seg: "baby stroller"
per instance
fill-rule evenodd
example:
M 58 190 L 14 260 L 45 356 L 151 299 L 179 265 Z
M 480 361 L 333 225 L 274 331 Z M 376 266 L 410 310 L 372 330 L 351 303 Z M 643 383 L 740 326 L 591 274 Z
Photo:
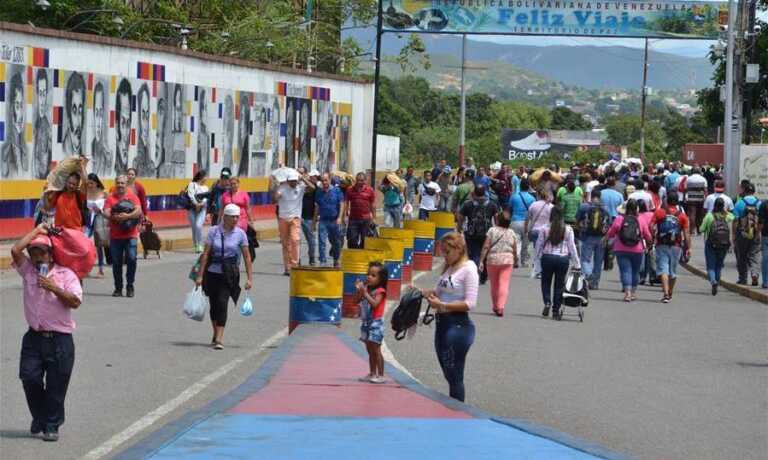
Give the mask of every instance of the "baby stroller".
M 577 308 L 577 312 L 580 322 L 583 322 L 584 316 L 584 312 L 583 308 L 588 306 L 589 300 L 589 295 L 587 283 L 581 271 L 573 270 L 567 276 L 563 294 L 562 305 L 568 307 Z

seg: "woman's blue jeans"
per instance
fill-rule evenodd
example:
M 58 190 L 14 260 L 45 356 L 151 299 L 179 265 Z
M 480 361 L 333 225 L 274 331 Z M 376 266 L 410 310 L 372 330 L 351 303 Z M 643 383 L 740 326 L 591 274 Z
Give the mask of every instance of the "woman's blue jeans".
M 721 272 L 723 268 L 725 258 L 727 254 L 727 249 L 716 249 L 711 246 L 709 242 L 707 242 L 704 247 L 705 261 L 708 278 L 711 284 L 718 284 L 721 278 Z
M 466 356 L 475 339 L 475 327 L 468 313 L 454 313 L 450 314 L 438 314 L 435 335 L 435 349 L 443 374 L 449 385 L 449 396 L 462 402 L 465 400 L 464 373 Z
M 636 289 L 639 283 L 639 275 L 644 256 L 644 252 L 638 253 L 634 253 L 621 251 L 617 251 L 615 254 L 619 268 L 622 287 L 624 291 Z
M 192 210 L 188 210 L 187 214 L 188 220 L 190 224 L 192 231 L 193 240 L 193 244 L 196 249 L 198 245 L 204 244 L 203 235 L 203 228 L 205 220 L 206 212 L 205 207 L 199 211 Z

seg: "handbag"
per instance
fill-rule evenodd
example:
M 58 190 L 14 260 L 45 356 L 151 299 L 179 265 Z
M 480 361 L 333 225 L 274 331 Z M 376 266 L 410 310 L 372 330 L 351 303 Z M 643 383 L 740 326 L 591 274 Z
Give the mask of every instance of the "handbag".
M 102 214 L 96 213 L 93 218 L 93 234 L 94 234 L 97 246 L 102 247 L 108 247 L 110 242 L 110 234 L 109 227 L 106 220 Z

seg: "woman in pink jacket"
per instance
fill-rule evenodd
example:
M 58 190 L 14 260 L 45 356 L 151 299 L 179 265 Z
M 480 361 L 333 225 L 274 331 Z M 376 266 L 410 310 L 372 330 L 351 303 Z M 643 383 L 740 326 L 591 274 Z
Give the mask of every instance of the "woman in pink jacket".
M 636 290 L 639 283 L 639 274 L 645 252 L 646 242 L 650 243 L 652 239 L 648 224 L 644 219 L 640 219 L 638 215 L 638 204 L 633 198 L 626 202 L 624 215 L 617 216 L 607 234 L 608 239 L 613 238 L 613 248 L 619 268 L 622 287 L 624 294 L 624 302 L 636 301 Z

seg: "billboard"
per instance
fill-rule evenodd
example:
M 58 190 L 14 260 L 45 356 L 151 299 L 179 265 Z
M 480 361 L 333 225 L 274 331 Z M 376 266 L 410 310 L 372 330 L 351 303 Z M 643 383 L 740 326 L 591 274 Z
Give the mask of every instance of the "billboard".
M 398 32 L 414 32 L 488 34 L 543 35 L 673 38 L 684 39 L 717 39 L 719 31 L 718 23 L 721 10 L 727 13 L 727 3 L 708 1 L 610 1 L 488 0 L 383 0 L 383 30 Z
M 548 155 L 562 159 L 570 159 L 572 154 L 577 151 L 582 151 L 599 148 L 605 134 L 589 131 L 541 130 L 531 130 L 503 129 L 501 137 L 501 161 L 525 160 L 529 161 L 541 159 Z
M 742 179 L 749 179 L 751 183 L 755 185 L 756 193 L 757 197 L 764 197 L 768 196 L 768 144 L 753 144 L 749 145 L 741 145 L 740 152 L 740 173 L 739 177 Z

